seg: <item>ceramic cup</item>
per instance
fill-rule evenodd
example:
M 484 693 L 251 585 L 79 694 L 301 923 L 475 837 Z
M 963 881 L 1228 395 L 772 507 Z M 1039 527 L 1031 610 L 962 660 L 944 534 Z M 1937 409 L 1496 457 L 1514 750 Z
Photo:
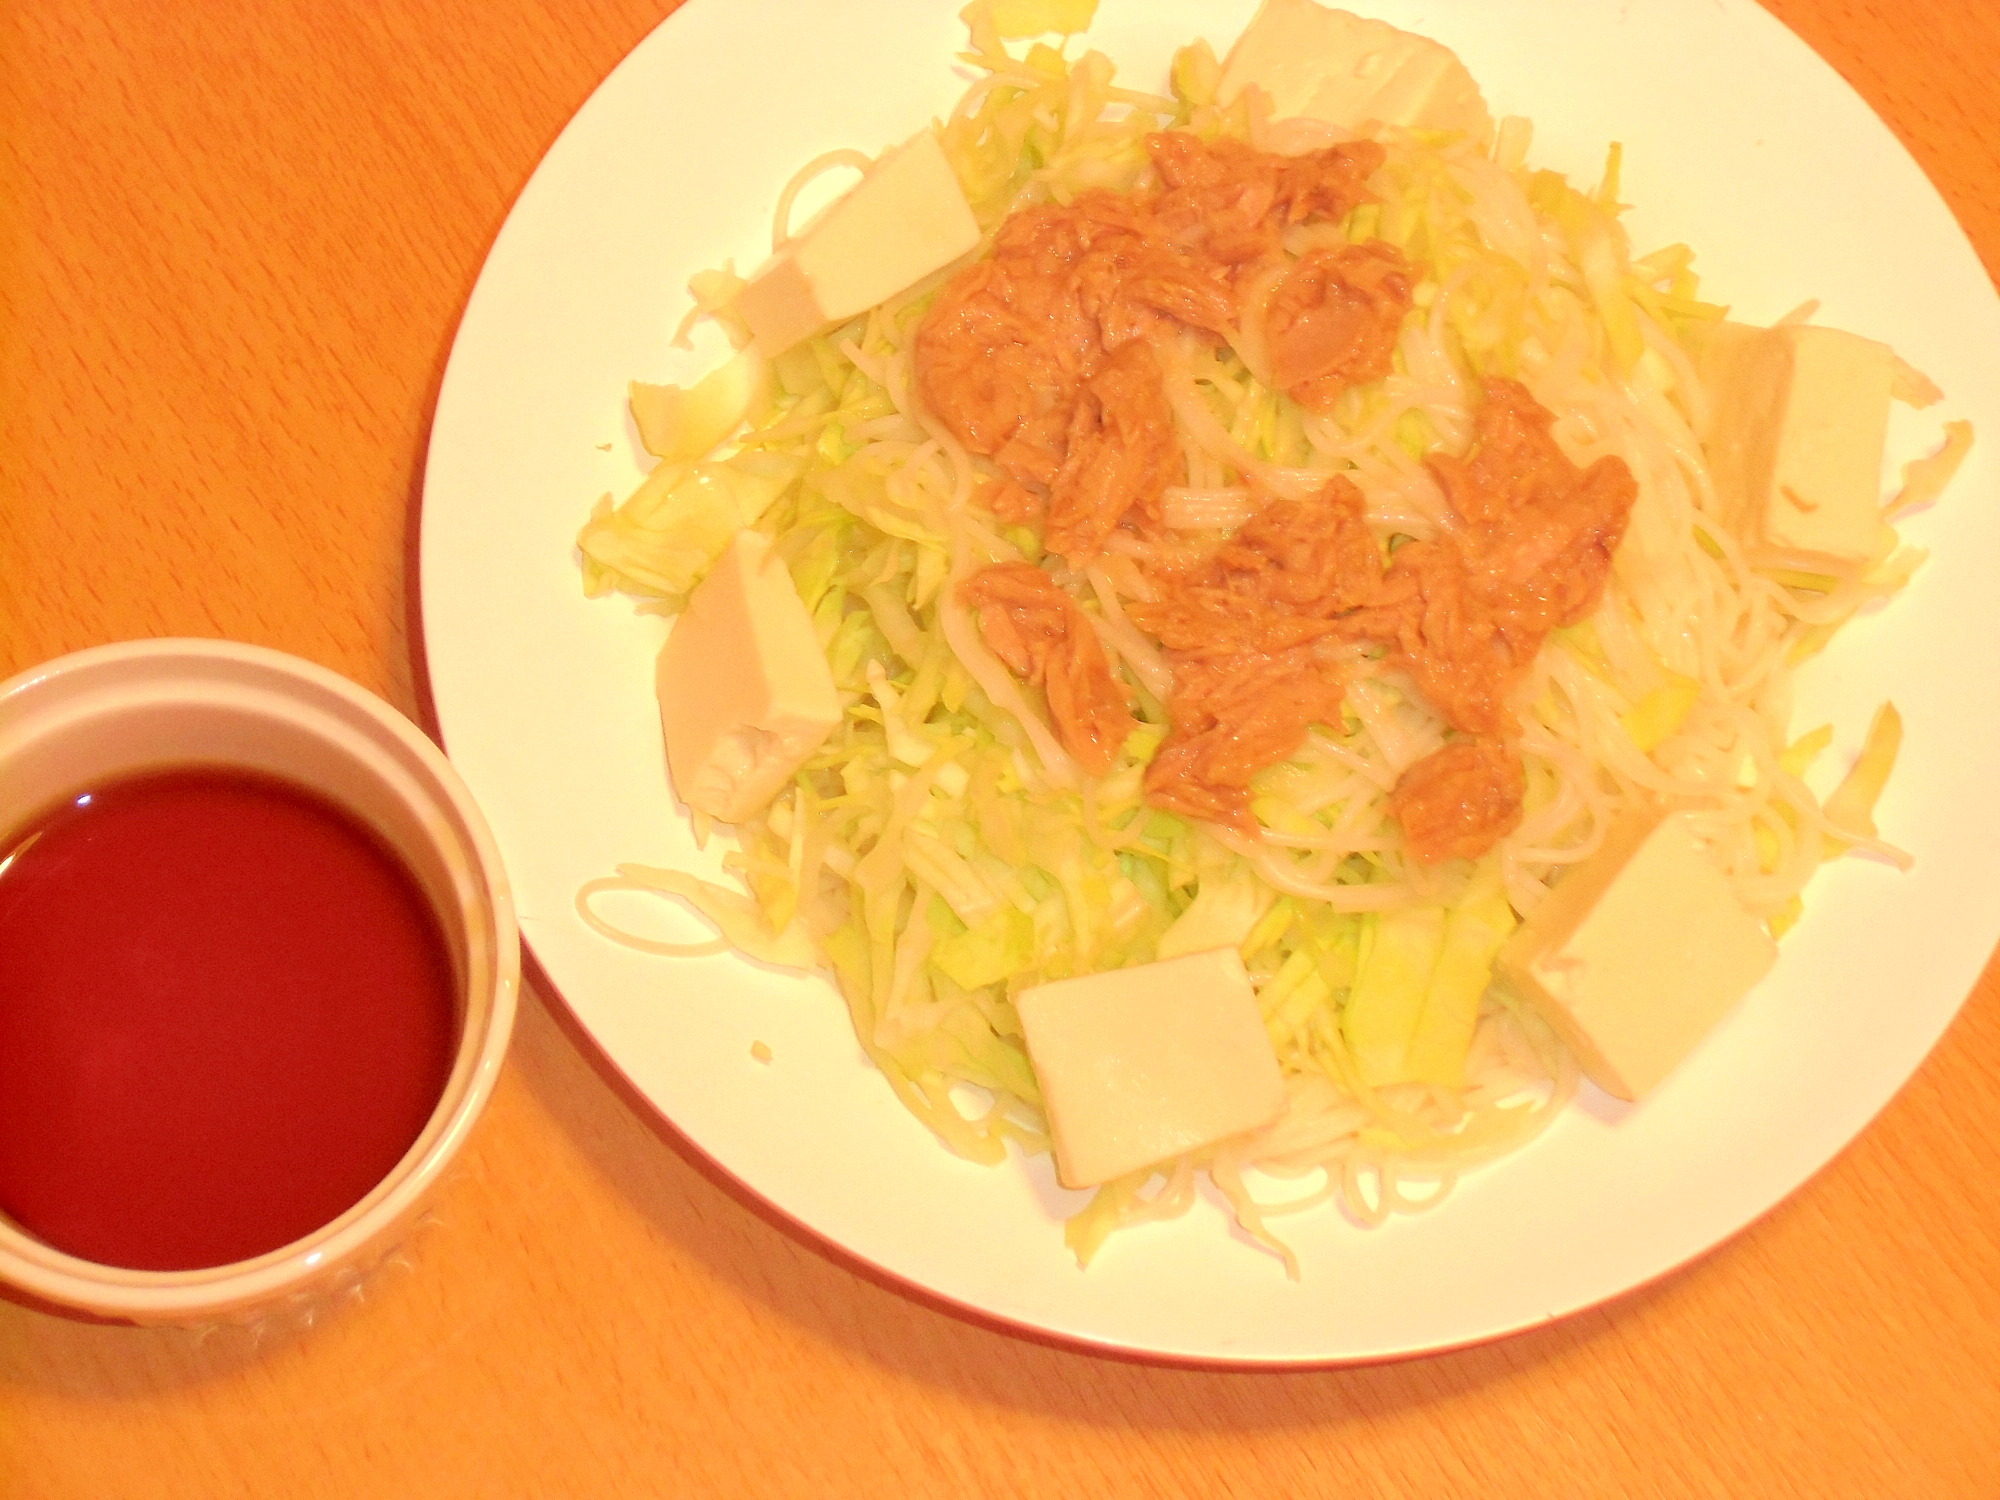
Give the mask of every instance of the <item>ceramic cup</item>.
M 45 1304 L 100 1318 L 143 1324 L 250 1322 L 316 1304 L 355 1282 L 402 1241 L 488 1101 L 508 1046 L 518 998 L 519 946 L 510 890 L 493 838 L 463 783 L 435 745 L 388 704 L 328 670 L 272 650 L 222 641 L 159 638 L 85 650 L 30 669 L 0 685 L 0 835 L 68 796 L 117 777 L 189 764 L 233 768 L 279 777 L 332 799 L 369 826 L 398 853 L 435 908 L 452 958 L 457 1025 L 455 1054 L 441 1097 L 418 1136 L 387 1176 L 351 1208 L 306 1237 L 250 1260 L 198 1270 L 148 1272 L 92 1263 L 43 1244 L 0 1213 L 0 1281 Z

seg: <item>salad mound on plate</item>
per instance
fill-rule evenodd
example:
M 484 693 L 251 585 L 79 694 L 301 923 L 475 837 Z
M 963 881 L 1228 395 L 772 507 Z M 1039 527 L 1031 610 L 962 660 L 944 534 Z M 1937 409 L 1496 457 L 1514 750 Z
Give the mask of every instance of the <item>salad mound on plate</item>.
M 1922 558 L 1898 544 L 1876 488 L 1888 402 L 1936 396 L 1884 346 L 1798 318 L 1754 330 L 1701 299 L 1685 245 L 1633 256 L 1620 220 L 1618 147 L 1591 191 L 1528 164 L 1529 122 L 1491 116 L 1471 75 L 1443 45 L 1303 0 L 1269 0 L 1223 62 L 1201 41 L 1177 54 L 1166 95 L 1120 88 L 1105 56 L 1024 38 L 1083 30 L 1092 7 L 1069 0 L 979 0 L 965 11 L 978 78 L 947 119 L 874 159 L 833 152 L 785 189 L 772 260 L 749 276 L 704 271 L 689 289 L 740 352 L 690 389 L 633 383 L 632 417 L 658 463 L 622 505 L 602 499 L 578 537 L 587 592 L 624 591 L 674 615 L 658 679 L 670 770 L 698 828 L 733 822 L 741 889 L 634 863 L 578 894 L 586 921 L 604 888 L 656 889 L 705 913 L 726 945 L 767 961 L 832 969 L 863 1048 L 904 1102 L 954 1150 L 983 1162 L 1052 1150 L 1061 1182 L 1089 1190 L 1066 1234 L 1085 1262 L 1115 1227 L 1184 1211 L 1211 1182 L 1247 1231 L 1297 1267 L 1267 1221 L 1331 1201 L 1366 1223 L 1436 1203 L 1458 1173 L 1532 1139 L 1585 1077 L 1627 1098 L 1654 1087 L 1766 970 L 1821 861 L 1856 847 L 1907 865 L 1870 820 L 1901 731 L 1885 704 L 1852 771 L 1824 801 L 1808 782 L 1832 729 L 1790 736 L 1789 673 L 1865 605 L 1897 592 Z M 815 172 L 846 165 L 862 180 L 793 235 L 791 199 Z M 1934 495 L 1970 438 L 1958 426 L 1912 484 Z

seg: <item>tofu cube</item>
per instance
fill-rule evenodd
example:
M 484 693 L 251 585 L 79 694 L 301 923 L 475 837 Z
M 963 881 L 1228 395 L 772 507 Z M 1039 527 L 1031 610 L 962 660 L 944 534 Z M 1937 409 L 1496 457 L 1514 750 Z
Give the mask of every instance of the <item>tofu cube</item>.
M 1229 103 L 1251 85 L 1262 87 L 1272 100 L 1274 119 L 1303 117 L 1326 121 L 1354 133 L 1372 120 L 1395 126 L 1460 131 L 1482 142 L 1491 129 L 1491 118 L 1475 81 L 1453 52 L 1430 39 L 1309 0 L 1265 0 L 1226 58 L 1218 89 L 1220 102 Z
M 1881 476 L 1890 402 L 1901 364 L 1888 346 L 1836 329 L 1800 325 L 1762 328 L 1724 322 L 1711 333 L 1701 361 L 1713 412 L 1704 440 L 1720 500 L 1753 565 L 1851 576 L 1879 556 L 1888 538 L 1881 516 Z
M 1599 851 L 1568 873 L 1502 948 L 1495 967 L 1520 995 L 1538 1004 L 1571 1046 L 1588 1078 L 1618 1098 L 1636 1100 L 1657 1085 L 1775 962 L 1776 946 L 1763 924 L 1747 911 L 1683 813 L 1663 817 L 1649 811 L 1627 814 L 1614 825 Z
M 1243 963 L 1234 948 L 1222 948 L 1115 971 L 1046 983 L 1019 992 L 1015 1002 L 1050 1124 L 1059 1180 L 1071 1188 L 1091 1187 L 1272 1122 L 1286 1107 L 1282 1076 Z
M 740 531 L 691 595 L 658 656 L 656 683 L 669 768 L 676 792 L 686 804 L 728 822 L 739 822 L 761 810 L 841 720 L 841 706 L 813 625 L 785 565 L 760 532 Z
M 848 319 L 902 291 L 976 247 L 981 233 L 935 134 L 927 130 L 885 153 L 849 192 L 834 202 L 749 279 L 736 304 L 763 353 L 776 356 L 827 325 Z

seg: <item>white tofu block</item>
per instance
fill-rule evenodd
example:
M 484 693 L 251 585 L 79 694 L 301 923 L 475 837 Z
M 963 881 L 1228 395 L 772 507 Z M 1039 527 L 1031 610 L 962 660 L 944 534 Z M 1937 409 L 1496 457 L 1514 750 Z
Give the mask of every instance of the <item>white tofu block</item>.
M 1457 130 L 1483 142 L 1491 128 L 1491 118 L 1475 81 L 1453 52 L 1430 39 L 1309 0 L 1265 0 L 1226 58 L 1218 89 L 1219 100 L 1228 104 L 1252 84 L 1262 87 L 1272 98 L 1274 120 L 1298 117 L 1322 120 L 1355 132 L 1368 122 L 1435 130 Z
M 1881 516 L 1881 476 L 1890 402 L 1902 366 L 1888 346 L 1832 328 L 1787 326 L 1764 329 L 1725 322 L 1712 331 L 1701 362 L 1713 413 L 1704 439 L 1719 497 L 1753 564 L 1851 576 L 1879 555 L 1887 539 Z
M 1775 963 L 1776 946 L 1763 924 L 1747 911 L 1683 814 L 1633 813 L 1616 823 L 1599 851 L 1566 875 L 1501 950 L 1495 968 L 1523 997 L 1538 1003 L 1575 1052 L 1587 1076 L 1612 1095 L 1636 1100 L 1656 1085 Z
M 1021 991 L 1014 999 L 1051 1127 L 1058 1177 L 1069 1188 L 1090 1187 L 1268 1124 L 1284 1111 L 1285 1093 L 1281 1072 L 1261 1019 L 1252 985 L 1235 949 L 1222 948 L 1116 971 L 1047 983 Z
M 735 304 L 764 354 L 775 356 L 828 325 L 855 316 L 905 289 L 976 247 L 981 233 L 935 134 L 927 129 L 879 158 L 854 188 L 830 205 L 749 280 Z
M 840 721 L 842 708 L 810 618 L 785 565 L 761 533 L 740 531 L 693 593 L 658 656 L 656 682 L 668 762 L 675 790 L 686 804 L 728 822 L 739 822 L 761 810 Z

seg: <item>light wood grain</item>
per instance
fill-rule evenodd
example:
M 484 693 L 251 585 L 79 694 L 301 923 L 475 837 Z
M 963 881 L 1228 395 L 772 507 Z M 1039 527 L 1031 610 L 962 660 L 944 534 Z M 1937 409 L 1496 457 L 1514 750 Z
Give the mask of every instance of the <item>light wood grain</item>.
M 2000 972 L 1991 968 L 1941 1046 L 1870 1130 L 1819 1177 L 1751 1230 L 1679 1275 L 1557 1327 L 1458 1354 L 1376 1369 L 1271 1376 L 1164 1370 L 1088 1357 L 974 1326 L 850 1271 L 719 1186 L 611 1086 L 533 998 L 490 1114 L 409 1255 L 315 1325 L 212 1337 L 84 1325 L 0 1302 L 0 1497 L 808 1494 L 1996 1496 L 2000 1487 L 2000 1329 Z M 0 7 L 0 673 L 98 641 L 172 633 L 235 636 L 317 659 L 415 711 L 405 554 L 431 407 L 459 313 L 506 208 L 568 115 L 668 6 L 632 0 L 573 7 L 527 0 L 229 0 L 179 7 L 134 0 L 29 0 Z M 1772 6 L 1881 110 L 1952 205 L 1991 272 L 2000 264 L 2000 12 L 1984 0 L 1773 0 Z

